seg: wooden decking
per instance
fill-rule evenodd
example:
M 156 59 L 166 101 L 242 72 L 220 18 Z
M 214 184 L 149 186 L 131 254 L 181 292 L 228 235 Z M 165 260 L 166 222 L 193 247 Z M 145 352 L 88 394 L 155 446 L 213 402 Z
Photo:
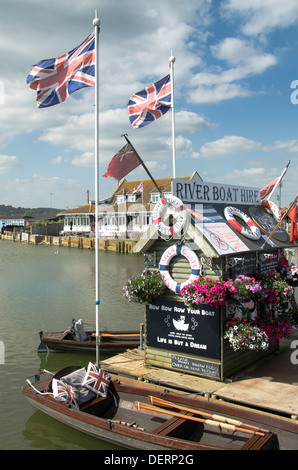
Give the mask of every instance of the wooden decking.
M 269 356 L 261 362 L 254 365 L 228 380 L 224 382 L 219 382 L 214 380 L 150 366 L 144 363 L 144 352 L 138 349 L 130 350 L 101 362 L 102 367 L 114 373 L 124 375 L 136 379 L 162 385 L 171 388 L 209 396 L 213 398 L 248 406 L 292 417 L 295 420 L 298 416 L 298 365 L 292 364 L 291 357 L 293 350 L 290 345 L 298 336 L 297 329 L 291 339 L 282 341 L 280 354 Z

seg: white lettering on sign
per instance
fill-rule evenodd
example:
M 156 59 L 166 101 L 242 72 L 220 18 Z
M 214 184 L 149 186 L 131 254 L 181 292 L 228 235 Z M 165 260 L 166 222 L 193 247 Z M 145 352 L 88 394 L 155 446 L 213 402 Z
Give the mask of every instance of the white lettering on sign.
M 199 180 L 194 180 L 190 181 L 178 179 L 173 179 L 173 194 L 178 198 L 185 203 L 187 202 L 194 203 L 216 203 L 252 205 L 260 203 L 260 190 L 257 188 L 245 187 L 213 183 L 206 183 Z

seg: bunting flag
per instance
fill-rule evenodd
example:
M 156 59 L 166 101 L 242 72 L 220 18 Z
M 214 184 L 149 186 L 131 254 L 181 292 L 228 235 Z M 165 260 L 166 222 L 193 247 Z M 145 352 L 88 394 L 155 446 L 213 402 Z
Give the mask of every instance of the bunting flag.
M 108 167 L 106 172 L 102 177 L 113 177 L 119 181 L 126 175 L 140 165 L 140 161 L 136 153 L 129 143 L 122 147 L 112 159 Z
M 287 171 L 288 168 L 290 163 L 290 159 L 285 168 L 280 176 L 269 183 L 261 190 L 261 198 L 262 200 L 265 198 L 269 199 L 269 195 L 271 197 L 273 192 L 277 186 L 281 181 Z
M 265 186 L 264 187 L 261 191 L 261 199 L 263 199 L 269 196 L 277 183 L 279 180 L 279 178 L 276 178 L 276 179 L 272 181 Z
M 127 106 L 128 108 L 129 119 L 133 128 L 144 127 L 164 115 L 171 107 L 171 99 L 172 91 L 170 74 L 155 83 L 147 86 L 146 88 L 136 93 L 131 96 Z
M 291 226 L 290 241 L 294 246 L 295 239 L 296 239 L 298 235 L 297 230 L 297 204 L 294 204 L 293 208 L 289 211 L 288 216 L 291 220 Z
M 42 108 L 52 106 L 65 101 L 68 96 L 81 88 L 95 85 L 95 34 L 93 31 L 83 43 L 66 54 L 57 58 L 42 60 L 32 67 L 26 81 L 30 88 L 37 91 L 37 95 L 36 100 L 38 108 Z

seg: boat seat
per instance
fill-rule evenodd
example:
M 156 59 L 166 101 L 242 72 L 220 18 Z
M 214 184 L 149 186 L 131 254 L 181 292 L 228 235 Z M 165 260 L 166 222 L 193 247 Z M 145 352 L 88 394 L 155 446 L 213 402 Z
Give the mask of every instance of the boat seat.
M 262 436 L 254 435 L 245 443 L 241 449 L 242 450 L 264 450 L 267 448 L 271 450 L 272 450 L 272 444 L 274 444 L 276 440 L 276 436 L 273 432 L 269 432 Z
M 178 417 L 174 416 L 157 427 L 152 433 L 156 435 L 165 436 L 167 436 L 173 433 L 178 437 L 177 433 L 179 430 L 179 434 L 184 433 L 187 427 L 188 428 L 193 428 L 196 423 L 195 422 L 182 417 Z M 194 414 L 190 412 L 185 412 L 182 414 L 190 416 L 194 416 Z
M 86 402 L 81 404 L 79 407 L 80 411 L 84 411 L 88 412 L 95 408 L 98 410 L 101 408 L 104 410 L 107 406 L 110 406 L 112 399 L 112 395 L 109 395 L 105 397 L 98 396 Z

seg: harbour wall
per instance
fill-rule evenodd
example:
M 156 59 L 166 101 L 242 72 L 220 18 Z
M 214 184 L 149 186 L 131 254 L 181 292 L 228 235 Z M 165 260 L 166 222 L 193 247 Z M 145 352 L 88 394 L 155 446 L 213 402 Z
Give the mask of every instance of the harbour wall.
M 95 249 L 95 238 L 76 236 L 56 236 L 33 234 L 22 232 L 17 233 L 9 232 L 4 232 L 0 237 L 5 240 L 38 245 L 50 245 L 86 249 Z M 103 239 L 98 240 L 99 246 L 99 250 L 106 251 L 110 251 L 120 253 L 131 253 L 136 240 L 114 239 Z

